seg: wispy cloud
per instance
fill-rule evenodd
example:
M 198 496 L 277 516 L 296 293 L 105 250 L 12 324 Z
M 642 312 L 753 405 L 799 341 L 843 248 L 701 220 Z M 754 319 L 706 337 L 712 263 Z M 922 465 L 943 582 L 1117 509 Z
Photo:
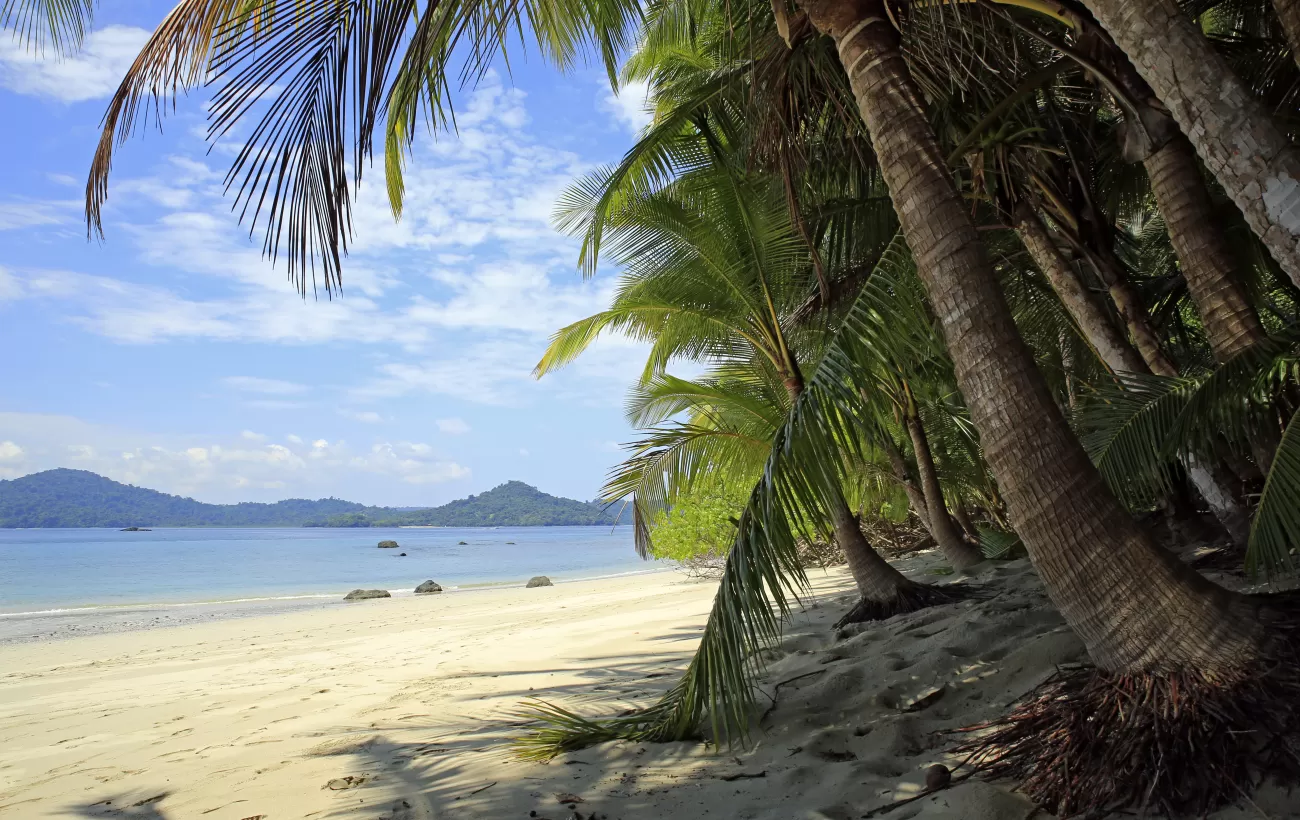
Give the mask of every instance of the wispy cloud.
M 92 32 L 86 37 L 82 48 L 73 56 L 61 56 L 51 51 L 43 53 L 24 47 L 18 38 L 10 36 L 0 37 L 0 85 L 21 94 L 51 98 L 63 102 L 78 102 L 108 96 L 116 89 L 131 63 L 149 36 L 149 32 L 141 28 L 118 25 L 112 25 Z
M 643 81 L 623 84 L 616 92 L 606 90 L 601 100 L 601 108 L 607 113 L 621 126 L 633 134 L 638 135 L 651 123 L 653 118 L 650 108 L 648 83 Z
M 154 434 L 89 423 L 73 417 L 40 414 L 0 413 L 0 427 L 13 437 L 0 443 L 0 474 L 9 477 L 55 467 L 87 469 L 123 482 L 216 501 L 249 500 L 250 494 L 265 500 L 279 499 L 287 486 L 299 494 L 328 491 L 344 476 L 365 473 L 379 481 L 369 502 L 385 501 L 379 493 L 385 486 L 426 485 L 468 478 L 472 472 L 427 443 L 383 440 L 358 448 L 340 440 L 317 439 L 308 444 L 296 436 L 287 437 L 284 444 L 269 441 L 266 437 L 247 430 L 232 436 Z
M 306 385 L 283 380 L 244 376 L 232 376 L 222 379 L 222 384 L 229 388 L 242 392 L 271 395 L 295 395 L 307 392 L 310 388 Z
M 450 435 L 462 435 L 468 433 L 471 429 L 470 425 L 460 418 L 436 419 L 436 424 L 440 432 Z

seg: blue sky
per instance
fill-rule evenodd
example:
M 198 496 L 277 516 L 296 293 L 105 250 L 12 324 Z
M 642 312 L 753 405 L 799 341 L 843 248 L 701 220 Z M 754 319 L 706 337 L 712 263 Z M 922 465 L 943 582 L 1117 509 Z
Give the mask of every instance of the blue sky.
M 538 382 L 529 375 L 552 330 L 606 306 L 614 280 L 611 270 L 585 282 L 575 269 L 577 243 L 549 227 L 552 202 L 574 176 L 621 155 L 644 120 L 641 90 L 614 96 L 598 67 L 559 75 L 535 56 L 494 73 L 458 101 L 459 136 L 422 137 L 408 169 L 405 216 L 395 224 L 383 196 L 381 163 L 369 169 L 354 212 L 356 232 L 340 298 L 303 301 L 236 220 L 220 186 L 232 145 L 207 150 L 202 90 L 183 99 L 162 133 L 150 130 L 117 152 L 105 218 L 106 241 L 88 241 L 81 215 L 83 185 L 106 101 L 150 28 L 168 8 L 152 1 L 105 4 L 82 53 L 71 59 L 33 55 L 5 36 L 0 38 L 0 145 L 7 159 L 0 192 L 0 479 L 60 466 L 91 470 L 119 480 L 214 502 L 333 496 L 375 504 L 433 505 L 516 478 L 563 496 L 593 498 L 630 431 L 622 418 L 622 398 L 641 361 L 641 349 L 622 339 L 603 340 L 574 366 Z

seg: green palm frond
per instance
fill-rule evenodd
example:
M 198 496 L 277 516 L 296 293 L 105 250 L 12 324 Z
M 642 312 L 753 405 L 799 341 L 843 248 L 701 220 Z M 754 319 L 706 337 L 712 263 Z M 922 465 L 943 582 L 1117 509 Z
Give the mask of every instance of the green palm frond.
M 1206 374 L 1184 377 L 1126 374 L 1109 383 L 1097 383 L 1075 417 L 1086 449 L 1113 490 L 1132 507 L 1144 506 L 1170 489 L 1172 462 L 1184 452 L 1217 459 L 1216 448 L 1225 442 L 1248 454 L 1252 437 L 1273 423 L 1273 405 L 1279 393 L 1295 380 L 1300 362 L 1300 331 L 1293 330 L 1251 347 Z
M 878 382 L 860 366 L 882 347 L 902 344 L 900 349 L 929 348 L 925 333 L 901 344 L 884 331 L 899 318 L 881 311 L 882 306 L 894 304 L 915 272 L 902 237 L 897 237 L 883 256 L 875 275 L 864 287 L 827 346 L 816 371 L 774 435 L 765 466 L 741 518 L 736 541 L 728 555 L 723 578 L 696 655 L 681 681 L 654 706 L 631 715 L 606 721 L 590 720 L 562 707 L 534 701 L 523 713 L 542 724 L 519 740 L 520 755 L 545 760 L 563 751 L 618 737 L 634 740 L 670 740 L 694 737 L 707 723 L 713 743 L 722 745 L 746 741 L 752 717 L 754 678 L 761 669 L 760 652 L 779 636 L 780 619 L 807 584 L 795 548 L 799 537 L 816 537 L 819 522 L 828 521 L 856 454 L 869 461 L 870 443 L 863 439 L 868 414 L 862 397 Z
M 0 5 L 0 28 L 12 30 L 15 36 L 30 49 L 41 51 L 48 44 L 61 54 L 70 54 L 80 47 L 93 19 L 95 0 L 4 0 Z
M 1268 475 L 1251 528 L 1246 557 L 1246 570 L 1252 576 L 1260 572 L 1267 576 L 1273 576 L 1294 569 L 1296 551 L 1300 546 L 1300 506 L 1294 502 L 1300 495 L 1300 421 L 1300 412 L 1292 416 L 1274 456 L 1273 465 Z

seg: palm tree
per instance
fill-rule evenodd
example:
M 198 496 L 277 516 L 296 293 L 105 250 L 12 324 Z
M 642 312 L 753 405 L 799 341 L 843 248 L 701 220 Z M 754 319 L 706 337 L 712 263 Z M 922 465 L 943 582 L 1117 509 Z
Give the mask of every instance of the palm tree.
M 771 183 L 747 178 L 732 167 L 710 125 L 699 139 L 710 160 L 661 189 L 609 192 L 612 171 L 600 172 L 568 193 L 558 221 L 588 237 L 597 231 L 592 221 L 600 217 L 627 271 L 611 308 L 558 330 L 535 372 L 540 376 L 575 359 L 601 332 L 618 329 L 652 345 L 642 380 L 656 378 L 675 357 L 731 362 L 759 362 L 784 386 L 791 403 L 805 390 L 796 330 L 791 330 L 791 315 L 802 302 L 809 255 L 790 218 L 783 191 L 773 190 Z M 867 541 L 841 492 L 832 489 L 831 524 L 863 595 L 885 614 L 948 598 L 907 580 L 878 556 Z M 983 560 L 981 554 L 947 531 L 940 547 L 957 569 L 968 569 Z M 940 490 L 931 459 L 925 458 L 932 493 Z M 643 520 L 652 512 L 636 502 Z M 952 530 L 944 509 L 943 522 Z M 941 493 L 935 503 L 942 509 Z
M 1216 179 L 1241 210 L 1254 231 L 1292 281 L 1300 285 L 1300 153 L 1265 108 L 1173 0 L 1084 0 L 1089 9 L 1114 39 L 1177 122 Z

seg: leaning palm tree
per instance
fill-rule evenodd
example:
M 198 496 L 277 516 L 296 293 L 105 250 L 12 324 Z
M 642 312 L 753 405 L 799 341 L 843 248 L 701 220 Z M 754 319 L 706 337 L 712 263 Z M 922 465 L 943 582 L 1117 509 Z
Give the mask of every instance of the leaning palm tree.
M 1292 281 L 1300 285 L 1300 150 L 1213 47 L 1174 0 L 1083 0 L 1101 24 L 1114 39 L 1177 122 L 1217 180 L 1241 210 L 1250 225 Z
M 1246 696 L 1279 701 L 1279 693 L 1300 685 L 1292 665 L 1277 666 L 1278 648 L 1246 600 L 1214 586 L 1151 541 L 1110 492 L 1066 422 L 1018 334 L 964 202 L 955 187 L 887 11 L 879 0 L 842 3 L 826 0 L 803 0 L 800 5 L 815 26 L 835 40 L 919 271 L 933 303 L 987 459 L 1007 501 L 1010 515 L 1051 597 L 1086 646 L 1102 681 L 1091 689 L 1080 679 L 1072 693 L 1082 702 L 1110 688 L 1138 684 L 1152 692 L 1184 691 L 1204 703 L 1240 704 Z M 1205 736 L 1168 736 L 1152 712 L 1145 723 L 1123 723 L 1100 731 L 1113 744 L 1168 744 L 1214 756 L 1227 753 L 1240 766 L 1252 757 L 1245 748 L 1219 744 L 1207 751 Z M 1077 748 L 1058 748 L 1046 741 L 1033 750 L 1077 773 L 1095 798 L 1131 797 L 1130 785 L 1072 756 Z M 1182 774 L 1158 770 L 1140 775 L 1165 801 L 1187 800 L 1177 781 Z M 1220 713 L 1224 722 L 1211 724 L 1214 733 L 1253 718 L 1235 709 Z M 1037 794 L 1052 805 L 1069 804 L 1073 794 L 1058 787 Z M 1282 698 L 1284 732 L 1294 731 L 1290 709 Z M 1198 792 L 1196 799 L 1223 799 L 1221 782 L 1217 792 Z M 1130 42 L 1109 26 L 1131 57 Z M 1152 42 L 1161 42 L 1165 33 L 1148 32 Z
M 1050 595 L 1101 670 L 1086 682 L 1075 680 L 1044 707 L 1049 716 L 1076 706 L 1087 712 L 1117 692 L 1148 692 L 1150 708 L 1091 725 L 1104 748 L 1083 755 L 1058 745 L 1049 719 L 1043 743 L 1018 750 L 1076 773 L 1075 784 L 1100 804 L 1137 801 L 1143 792 L 1173 805 L 1198 809 L 1232 791 L 1257 759 L 1256 731 L 1294 733 L 1297 673 L 1287 645 L 1264 626 L 1257 603 L 1212 585 L 1156 546 L 1115 499 L 1071 431 L 1014 323 L 967 207 L 955 187 L 894 28 L 894 4 L 876 0 L 801 0 L 797 6 L 816 30 L 832 39 L 954 364 L 956 378 L 1009 512 Z M 282 5 L 185 0 L 155 33 L 111 105 L 88 193 L 88 217 L 97 220 L 114 145 L 153 98 L 215 75 L 214 134 L 250 117 L 266 89 L 278 89 L 228 178 L 248 216 L 268 227 L 267 250 L 286 247 L 300 283 L 321 264 L 328 284 L 335 281 L 348 224 L 348 157 L 366 158 L 382 109 L 390 196 L 400 205 L 402 157 L 422 112 L 442 112 L 453 55 L 470 53 L 470 76 L 483 69 L 511 26 L 529 21 L 551 57 L 564 61 L 590 47 L 612 64 L 638 11 L 634 4 L 474 4 L 381 6 L 359 0 Z M 1295 218 L 1300 195 L 1295 150 L 1170 0 L 1088 0 L 1090 6 L 1159 96 L 1287 273 L 1297 278 Z M 747 613 L 708 631 L 668 722 L 694 726 L 702 715 L 695 696 L 708 689 L 725 703 L 714 719 L 746 705 L 744 693 L 721 689 L 744 678 L 712 673 L 745 664 L 746 650 L 770 635 L 790 584 L 789 521 L 782 495 L 814 510 L 830 481 L 807 481 L 807 470 L 838 471 L 836 454 L 852 437 L 805 439 L 807 427 L 795 424 L 773 444 L 773 457 L 744 517 L 715 606 Z M 1165 768 L 1142 774 L 1144 792 L 1099 763 L 1112 754 L 1142 757 L 1157 750 L 1187 754 L 1220 777 L 1200 779 L 1189 794 Z M 828 388 L 801 392 L 791 418 L 818 418 L 820 428 L 845 430 L 850 397 L 834 390 L 845 380 L 827 376 Z M 749 19 L 795 23 L 789 7 L 781 3 L 744 6 Z M 1036 793 L 1054 805 L 1070 799 L 1058 782 Z M 1214 716 L 1196 725 L 1178 723 L 1193 712 Z M 1275 711 L 1272 723 L 1263 723 L 1260 705 Z M 931 4 L 915 10 L 932 14 L 949 4 Z
M 602 331 L 619 330 L 651 344 L 642 380 L 661 374 L 671 360 L 683 357 L 716 361 L 754 360 L 770 370 L 794 402 L 805 388 L 797 334 L 791 330 L 790 316 L 804 298 L 808 250 L 792 226 L 782 193 L 770 182 L 749 177 L 732 167 L 717 136 L 708 125 L 698 138 L 711 161 L 659 190 L 619 192 L 612 204 L 606 190 L 610 171 L 601 172 L 570 191 L 559 221 L 589 235 L 595 213 L 600 213 L 626 271 L 622 285 L 610 308 L 557 331 L 535 372 L 540 376 L 575 359 Z M 831 508 L 830 523 L 868 606 L 859 615 L 881 617 L 950 598 L 937 590 L 910 582 L 880 558 L 866 540 L 842 494 Z M 960 570 L 982 561 L 980 553 L 955 537 L 942 545 L 948 558 Z M 635 501 L 642 521 L 651 513 Z M 932 491 L 938 492 L 937 477 L 930 473 Z

